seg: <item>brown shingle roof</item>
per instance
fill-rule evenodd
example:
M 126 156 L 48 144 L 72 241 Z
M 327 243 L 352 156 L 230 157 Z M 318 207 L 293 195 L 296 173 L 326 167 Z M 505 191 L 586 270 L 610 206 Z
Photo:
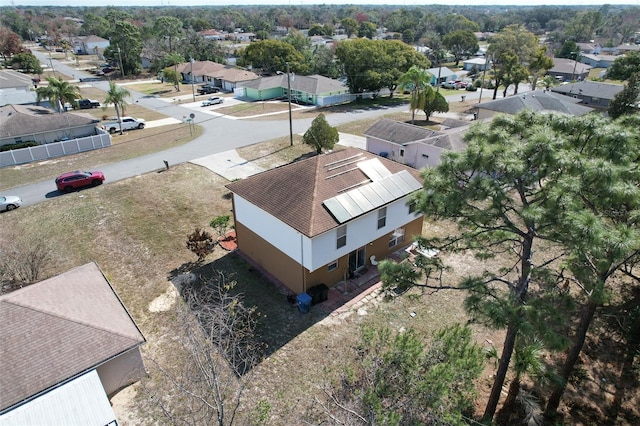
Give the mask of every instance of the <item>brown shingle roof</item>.
M 376 158 L 393 174 L 406 170 L 421 183 L 419 171 L 398 163 L 356 148 L 347 149 L 319 155 L 251 176 L 246 179 L 228 184 L 227 188 L 239 196 L 285 223 L 308 237 L 314 237 L 340 225 L 324 206 L 323 202 L 355 186 L 370 182 L 369 178 L 355 163 Z
M 95 263 L 89 263 L 57 276 L 0 297 L 0 373 L 0 412 L 14 405 L 73 377 L 87 371 L 112 358 L 145 342 L 144 338 L 111 286 Z

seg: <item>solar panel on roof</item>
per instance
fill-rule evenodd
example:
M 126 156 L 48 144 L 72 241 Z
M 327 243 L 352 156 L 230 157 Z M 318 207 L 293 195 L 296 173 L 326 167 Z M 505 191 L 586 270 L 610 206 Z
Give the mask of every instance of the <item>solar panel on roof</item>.
M 359 162 L 357 165 L 367 177 L 373 181 L 377 181 L 392 175 L 391 173 L 377 158 L 373 158 L 368 160 Z
M 366 185 L 360 188 L 360 190 L 361 194 L 374 206 L 379 206 L 383 204 L 384 204 L 384 202 L 380 195 L 376 193 L 370 185 Z
M 322 202 L 339 223 L 343 223 L 366 212 L 372 211 L 390 202 L 400 198 L 422 187 L 420 183 L 405 169 L 401 172 L 391 175 L 358 188 L 353 189 Z
M 351 219 L 351 216 L 347 210 L 342 206 L 338 200 L 334 197 L 323 202 L 325 206 L 339 223 L 343 223 Z
M 377 206 L 372 203 L 363 195 L 361 191 L 349 191 L 348 194 L 357 204 L 361 209 L 365 212 L 369 211 L 375 208 Z

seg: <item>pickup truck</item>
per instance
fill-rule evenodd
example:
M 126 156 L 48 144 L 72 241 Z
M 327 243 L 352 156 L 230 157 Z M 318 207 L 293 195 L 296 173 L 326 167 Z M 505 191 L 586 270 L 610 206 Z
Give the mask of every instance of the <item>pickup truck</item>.
M 121 117 L 122 125 L 122 130 L 141 129 L 145 127 L 145 119 L 138 119 L 131 117 Z M 101 123 L 102 127 L 110 133 L 113 134 L 120 130 L 119 122 L 117 120 L 113 121 L 104 121 Z
M 197 90 L 200 95 L 216 93 L 220 92 L 220 88 L 215 86 L 209 85 L 200 86 Z
M 87 109 L 96 108 L 100 107 L 100 102 L 95 100 L 87 99 L 82 99 L 78 101 L 78 105 L 80 109 Z

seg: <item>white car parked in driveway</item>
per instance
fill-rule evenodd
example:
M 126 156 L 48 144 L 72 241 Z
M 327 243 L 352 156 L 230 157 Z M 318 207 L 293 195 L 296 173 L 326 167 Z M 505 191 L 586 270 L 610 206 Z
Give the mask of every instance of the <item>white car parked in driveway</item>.
M 203 107 L 210 106 L 218 104 L 222 104 L 224 101 L 225 100 L 221 97 L 212 97 L 202 102 L 201 106 Z

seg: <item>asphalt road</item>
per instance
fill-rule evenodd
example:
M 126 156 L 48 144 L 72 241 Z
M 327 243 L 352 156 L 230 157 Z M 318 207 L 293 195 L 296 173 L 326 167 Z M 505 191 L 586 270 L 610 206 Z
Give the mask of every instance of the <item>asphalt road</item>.
M 128 178 L 157 170 L 163 167 L 165 159 L 171 165 L 180 164 L 202 157 L 238 148 L 289 135 L 289 121 L 284 119 L 252 121 L 205 114 L 192 105 L 178 105 L 128 89 L 132 96 L 131 102 L 136 102 L 143 106 L 179 120 L 195 113 L 194 123 L 203 127 L 203 134 L 189 143 L 167 150 L 120 162 L 101 165 L 96 163 L 95 168 L 101 170 L 107 178 L 106 183 Z M 21 197 L 25 206 L 41 202 L 47 199 L 61 195 L 55 188 L 53 181 L 46 181 L 13 188 L 7 192 Z M 333 126 L 399 111 L 407 111 L 407 104 L 397 107 L 370 109 L 357 109 L 347 112 L 331 114 L 326 117 L 328 122 Z M 79 71 L 58 61 L 49 59 L 48 55 L 34 50 L 34 55 L 44 64 L 52 64 L 55 70 L 78 79 L 86 77 L 95 77 L 91 74 Z M 297 119 L 292 122 L 293 134 L 303 133 L 310 127 L 312 119 Z M 87 84 L 107 92 L 109 86 L 108 81 L 104 80 L 78 84 Z M 469 99 L 476 99 L 480 96 L 479 92 L 459 92 Z M 451 95 L 449 101 L 459 101 L 461 95 Z M 482 97 L 489 101 L 491 94 L 485 91 Z

